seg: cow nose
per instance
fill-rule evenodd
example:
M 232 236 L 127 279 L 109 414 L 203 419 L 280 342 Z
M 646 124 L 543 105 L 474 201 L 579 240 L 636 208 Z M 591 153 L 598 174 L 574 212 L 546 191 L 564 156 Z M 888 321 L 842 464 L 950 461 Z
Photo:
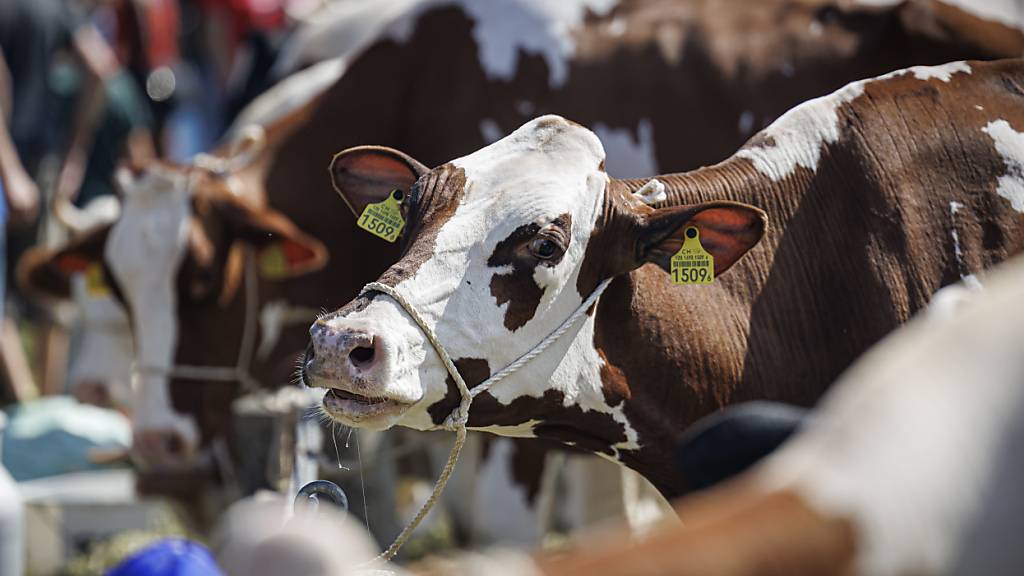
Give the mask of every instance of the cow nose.
M 357 368 L 362 368 L 371 366 L 375 359 L 374 340 L 371 336 L 371 340 L 368 346 L 357 346 L 349 352 L 348 359 L 351 364 Z
M 378 362 L 381 356 L 378 349 L 381 344 L 380 337 L 362 329 L 346 327 L 338 327 L 323 323 L 315 323 L 310 332 L 314 356 L 327 365 L 332 365 L 353 374 L 363 373 L 373 368 Z

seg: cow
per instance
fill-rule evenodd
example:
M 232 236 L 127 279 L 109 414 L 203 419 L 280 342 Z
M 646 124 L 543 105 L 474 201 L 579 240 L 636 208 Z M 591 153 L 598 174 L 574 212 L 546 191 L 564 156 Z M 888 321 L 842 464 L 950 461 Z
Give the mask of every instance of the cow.
M 208 187 L 238 191 L 256 207 L 266 206 L 287 217 L 298 229 L 325 246 L 330 257 L 322 268 L 292 279 L 259 281 L 260 306 L 283 303 L 291 312 L 266 317 L 312 318 L 310 309 L 338 307 L 399 258 L 399 248 L 357 230 L 354 219 L 325 210 L 328 191 L 322 173 L 334 151 L 369 141 L 399 147 L 428 163 L 437 163 L 483 146 L 533 115 L 557 110 L 588 123 L 617 154 L 609 160 L 608 172 L 622 177 L 690 168 L 726 157 L 760 126 L 804 99 L 825 94 L 849 80 L 912 64 L 937 63 L 957 58 L 987 58 L 1018 54 L 1024 46 L 1019 30 L 944 5 L 918 2 L 881 8 L 786 0 L 725 4 L 685 0 L 611 3 L 588 1 L 548 3 L 524 2 L 403 2 L 331 8 L 356 10 L 345 23 L 358 34 L 326 33 L 349 42 L 341 53 L 329 49 L 330 60 L 313 64 L 321 55 L 296 57 L 293 70 L 314 64 L 291 76 L 243 113 L 237 126 L 260 125 L 267 131 L 263 151 L 249 163 L 224 162 L 218 170 L 161 164 L 155 181 L 174 179 L 179 186 L 194 174 L 193 191 Z M 214 237 L 212 267 L 193 266 L 202 256 L 191 241 L 173 275 L 178 305 L 161 323 L 134 313 L 135 340 L 151 342 L 139 348 L 171 350 L 173 364 L 215 368 L 232 378 L 242 345 L 245 290 L 221 291 L 230 301 L 195 300 L 189 288 L 199 267 L 214 289 L 240 280 L 238 262 L 224 257 L 232 248 Z M 170 360 L 148 371 L 140 402 L 150 407 L 135 417 L 150 461 L 179 461 L 164 445 L 204 445 L 228 432 L 228 406 L 240 385 L 165 373 Z M 274 386 L 290 380 L 292 354 L 300 354 L 308 339 L 304 321 L 280 329 L 275 341 L 261 325 L 258 339 L 267 351 L 244 370 L 260 385 Z M 84 260 L 101 261 L 114 294 L 131 301 L 103 256 L 104 231 L 97 230 Z M 146 186 L 151 174 L 128 174 L 127 187 Z M 219 213 L 210 213 L 210 229 L 223 227 Z M 154 213 L 176 207 L 150 205 Z M 228 160 L 227 146 L 214 154 Z
M 634 546 L 613 540 L 581 547 L 575 557 L 544 559 L 542 568 L 523 573 L 612 575 L 823 574 L 1016 574 L 1024 560 L 1018 541 L 1024 507 L 1019 490 L 1023 470 L 1018 456 L 1024 437 L 1022 426 L 1024 366 L 1020 356 L 1021 319 L 1020 297 L 1024 294 L 1024 262 L 1018 257 L 991 274 L 984 291 L 973 295 L 952 317 L 939 321 L 925 314 L 876 346 L 843 375 L 801 432 L 753 471 L 729 484 L 678 503 L 677 510 L 688 522 Z
M 500 551 L 432 558 L 404 567 L 375 566 L 398 574 L 441 575 L 556 576 L 582 574 L 605 576 L 871 575 L 875 576 L 1017 574 L 1024 558 L 1018 539 L 1024 524 L 1024 501 L 1019 490 L 1024 474 L 1019 454 L 1024 441 L 1024 361 L 1019 349 L 1024 329 L 1024 257 L 1019 256 L 989 272 L 982 292 L 959 284 L 970 295 L 950 314 L 937 318 L 930 307 L 858 359 L 839 379 L 790 441 L 752 470 L 728 484 L 678 500 L 676 509 L 685 522 L 636 539 L 620 532 L 598 535 L 559 553 Z M 228 524 L 219 557 L 230 574 L 248 574 L 257 567 L 246 559 L 297 547 L 306 553 L 276 567 L 278 573 L 319 558 L 322 574 L 357 574 L 376 553 L 360 525 L 344 518 L 328 516 L 282 525 L 279 512 L 265 504 L 267 515 L 256 538 L 245 523 Z M 341 557 L 332 553 L 331 541 L 349 546 Z
M 671 465 L 673 438 L 698 417 L 727 404 L 759 398 L 809 406 L 856 356 L 926 305 L 940 287 L 978 273 L 1019 251 L 1024 240 L 1021 156 L 1024 121 L 1024 61 L 1006 60 L 914 67 L 852 84 L 793 108 L 722 163 L 690 172 L 627 181 L 608 177 L 602 144 L 593 132 L 558 116 L 539 117 L 488 147 L 430 170 L 397 150 L 362 146 L 339 153 L 332 165 L 333 183 L 355 213 L 399 190 L 406 220 L 403 257 L 377 280 L 409 303 L 407 308 L 376 287 L 313 324 L 302 375 L 307 385 L 325 389 L 324 412 L 345 425 L 382 429 L 398 424 L 417 429 L 437 429 L 460 406 L 460 393 L 408 308 L 415 310 L 471 388 L 512 363 L 552 333 L 600 286 L 608 286 L 598 302 L 554 345 L 474 399 L 467 426 L 509 436 L 548 438 L 602 455 L 640 472 L 670 499 L 687 491 L 687 477 Z M 674 286 L 666 272 L 686 237 L 698 241 L 714 260 L 714 283 L 707 286 Z
M 750 135 L 735 125 L 754 126 L 808 97 L 818 96 L 847 81 L 904 64 L 933 63 L 964 56 L 985 57 L 1005 55 L 1024 50 L 1024 37 L 1016 30 L 940 4 L 840 8 L 834 5 L 779 0 L 723 10 L 700 2 L 637 2 L 600 11 L 591 2 L 577 2 L 559 12 L 530 1 L 508 3 L 499 11 L 446 2 L 407 2 L 404 10 L 374 12 L 373 29 L 378 31 L 335 60 L 321 63 L 254 103 L 240 125 L 259 124 L 267 131 L 265 150 L 251 164 L 198 179 L 196 186 L 229 184 L 255 203 L 281 211 L 303 232 L 323 243 L 332 257 L 321 267 L 296 280 L 282 279 L 259 294 L 275 294 L 298 309 L 334 308 L 348 300 L 365 280 L 376 276 L 399 257 L 396 247 L 368 237 L 350 224 L 326 216 L 313 191 L 323 190 L 322 165 L 335 150 L 369 141 L 399 147 L 432 164 L 471 151 L 535 113 L 558 109 L 592 125 L 612 148 L 626 152 L 610 160 L 609 171 L 619 176 L 637 175 L 662 165 L 682 169 L 721 159 Z M 178 318 L 165 320 L 174 334 L 190 334 L 176 343 L 160 323 L 137 319 L 140 349 L 165 348 L 158 363 L 231 368 L 237 361 L 242 325 L 239 297 L 230 311 L 221 306 L 193 305 L 182 297 Z M 179 400 L 178 409 L 199 413 L 198 434 L 194 422 L 169 408 L 166 374 L 150 373 L 141 389 L 150 408 L 135 417 L 146 437 L 173 435 L 189 443 L 224 432 L 220 408 L 235 392 L 218 384 L 218 401 Z M 302 351 L 304 334 L 300 326 L 285 330 L 267 361 L 247 368 L 261 383 L 287 382 L 291 368 L 288 350 Z M 730 39 L 754 37 L 771 46 L 775 57 L 766 62 L 753 61 L 756 50 L 720 53 Z M 215 265 L 203 282 L 239 281 L 237 257 L 231 274 Z M 474 29 L 521 25 L 523 33 L 477 35 Z M 722 94 L 758 94 L 732 107 L 723 106 Z M 163 175 L 185 181 L 185 168 L 162 165 Z M 214 264 L 225 264 L 228 245 L 214 245 Z M 353 269 L 366 274 L 345 286 L 337 282 Z M 188 274 L 197 255 L 188 253 L 179 269 Z M 672 94 L 671 106 L 643 99 Z M 169 378 L 190 388 L 194 378 Z M 433 89 L 411 91 L 405 86 L 431 85 Z M 350 250 L 359 241 L 367 244 L 367 250 Z M 488 109 L 460 106 L 457 102 L 470 102 Z M 716 100 L 715 106 L 701 104 L 708 95 Z M 412 62 L 415 74 L 402 74 Z M 451 115 L 426 112 L 451 109 Z M 179 286 L 193 283 L 176 277 Z M 629 85 L 628 93 L 612 88 Z M 615 97 L 592 98 L 597 92 Z M 780 28 L 767 22 L 788 22 Z

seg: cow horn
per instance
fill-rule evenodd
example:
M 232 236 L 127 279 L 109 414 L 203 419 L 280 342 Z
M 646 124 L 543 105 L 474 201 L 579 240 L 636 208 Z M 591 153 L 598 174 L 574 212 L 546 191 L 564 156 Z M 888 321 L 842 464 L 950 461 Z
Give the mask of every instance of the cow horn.
M 89 219 L 79 207 L 75 206 L 66 196 L 57 196 L 54 200 L 52 206 L 52 212 L 57 221 L 67 228 L 72 235 L 77 235 L 86 231 L 89 227 Z

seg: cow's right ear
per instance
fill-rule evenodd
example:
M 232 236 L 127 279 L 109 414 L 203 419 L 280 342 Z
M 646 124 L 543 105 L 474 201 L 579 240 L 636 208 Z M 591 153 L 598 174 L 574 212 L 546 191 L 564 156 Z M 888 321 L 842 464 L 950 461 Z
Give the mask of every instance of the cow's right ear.
M 73 274 L 87 272 L 91 266 L 102 266 L 105 246 L 111 225 L 107 224 L 94 229 L 71 241 L 65 246 L 56 250 L 40 248 L 29 249 L 19 260 L 16 269 L 16 280 L 20 289 L 27 294 L 46 298 L 67 299 L 71 296 L 71 278 Z
M 428 172 L 428 168 L 406 154 L 391 148 L 376 146 L 361 146 L 347 149 L 335 155 L 329 167 L 333 186 L 357 218 L 368 204 L 380 202 L 387 198 L 391 191 L 397 189 L 407 193 L 419 177 Z

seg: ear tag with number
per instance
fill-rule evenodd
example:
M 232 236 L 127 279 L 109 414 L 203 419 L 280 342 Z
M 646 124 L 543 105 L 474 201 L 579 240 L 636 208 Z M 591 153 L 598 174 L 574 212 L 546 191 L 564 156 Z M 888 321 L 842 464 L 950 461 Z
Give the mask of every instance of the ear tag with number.
M 389 242 L 396 242 L 405 224 L 400 207 L 405 195 L 401 190 L 396 189 L 382 202 L 368 204 L 357 221 L 359 227 Z
M 266 279 L 271 280 L 280 280 L 288 276 L 289 265 L 287 257 L 280 245 L 275 243 L 268 246 L 259 252 L 258 257 L 258 268 L 261 276 Z
M 110 297 L 110 291 L 105 281 L 103 269 L 100 264 L 93 263 L 88 266 L 85 272 L 86 286 L 86 292 L 90 297 L 99 298 Z
M 671 257 L 670 270 L 673 284 L 711 284 L 714 279 L 714 257 L 704 250 L 700 242 L 698 228 L 690 226 L 684 232 L 685 239 L 683 244 L 678 252 Z

